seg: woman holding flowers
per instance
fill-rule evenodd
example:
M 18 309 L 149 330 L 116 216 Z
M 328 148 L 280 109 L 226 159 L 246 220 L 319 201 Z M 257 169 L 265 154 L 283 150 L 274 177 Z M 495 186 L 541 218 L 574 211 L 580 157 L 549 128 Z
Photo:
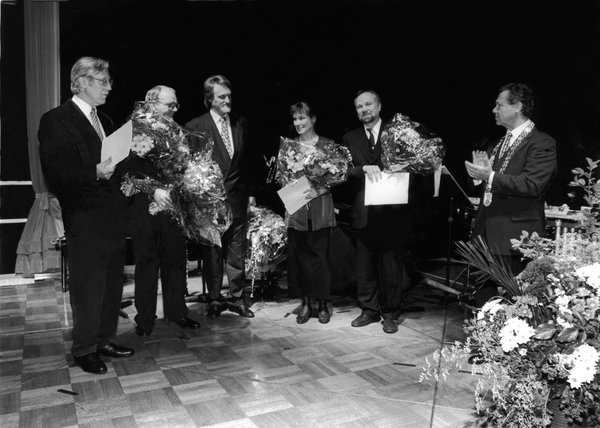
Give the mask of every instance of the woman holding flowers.
M 328 323 L 330 319 L 327 303 L 330 298 L 331 283 L 330 266 L 328 256 L 332 229 L 336 224 L 335 219 L 333 201 L 329 186 L 343 181 L 350 158 L 342 149 L 332 141 L 316 134 L 314 127 L 316 118 L 307 102 L 298 102 L 289 108 L 298 137 L 292 140 L 282 138 L 278 159 L 277 181 L 285 187 L 305 175 L 310 184 L 310 188 L 304 192 L 307 203 L 291 215 L 286 211 L 285 221 L 288 228 L 288 281 L 291 293 L 302 296 L 302 308 L 297 317 L 297 324 L 306 323 L 311 315 L 311 298 L 317 300 L 319 305 L 318 318 L 320 323 Z

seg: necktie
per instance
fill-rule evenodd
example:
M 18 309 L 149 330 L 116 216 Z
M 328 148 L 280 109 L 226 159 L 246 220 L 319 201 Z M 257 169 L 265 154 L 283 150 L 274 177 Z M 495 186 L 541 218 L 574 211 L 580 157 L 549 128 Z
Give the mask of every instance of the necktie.
M 230 158 L 232 158 L 234 150 L 230 137 L 228 126 L 228 117 L 223 115 L 220 119 L 220 133 L 225 146 Z
M 368 139 L 369 139 L 370 150 L 373 151 L 374 151 L 375 147 L 375 142 L 374 135 L 371 129 L 367 129 L 367 131 L 369 135 Z
M 500 153 L 500 157 L 503 157 L 506 153 L 508 150 L 510 146 L 510 141 L 512 137 L 512 136 L 511 132 L 507 132 L 507 133 L 501 147 Z
M 94 106 L 91 110 L 90 115 L 91 121 L 94 128 L 101 140 L 104 138 L 104 134 L 101 127 L 99 119 L 97 115 L 96 109 Z

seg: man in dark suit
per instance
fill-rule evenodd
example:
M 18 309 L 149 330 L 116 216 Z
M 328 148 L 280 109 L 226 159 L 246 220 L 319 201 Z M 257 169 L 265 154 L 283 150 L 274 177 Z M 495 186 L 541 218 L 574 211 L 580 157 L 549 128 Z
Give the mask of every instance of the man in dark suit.
M 187 128 L 206 132 L 214 142 L 213 158 L 222 171 L 227 195 L 227 201 L 231 207 L 233 219 L 232 226 L 222 235 L 222 247 L 207 245 L 202 248 L 204 271 L 209 291 L 210 302 L 208 316 L 219 316 L 225 307 L 241 316 L 250 318 L 255 316 L 249 307 L 249 303 L 244 299 L 244 261 L 246 242 L 248 195 L 247 178 L 244 172 L 244 158 L 247 142 L 248 125 L 246 119 L 231 112 L 231 83 L 226 77 L 219 75 L 208 77 L 204 83 L 204 103 L 209 112 L 186 123 Z M 223 259 L 225 259 L 225 266 L 229 284 L 230 297 L 224 302 L 221 295 L 223 276 Z
M 365 179 L 376 181 L 382 178 L 382 149 L 379 139 L 384 125 L 380 117 L 381 104 L 379 95 L 373 90 L 359 91 L 354 101 L 358 117 L 363 125 L 345 134 L 343 138 L 344 143 L 350 150 L 354 166 L 350 171 L 349 182 L 353 189 L 354 196 L 351 225 L 357 232 L 357 297 L 362 310 L 362 314 L 352 321 L 352 327 L 362 327 L 379 320 L 383 317 L 383 332 L 394 333 L 398 330 L 397 320 L 402 302 L 402 291 L 407 288 L 409 281 L 407 266 L 411 259 L 407 248 L 411 240 L 411 217 L 408 205 L 364 206 Z
M 135 317 L 137 335 L 148 336 L 152 332 L 156 316 L 157 302 L 158 276 L 160 270 L 163 306 L 165 319 L 175 323 L 183 328 L 200 329 L 200 323 L 190 318 L 185 300 L 186 274 L 187 265 L 186 254 L 186 239 L 176 221 L 170 214 L 163 210 L 151 215 L 149 211 L 150 196 L 160 209 L 167 209 L 173 207 L 169 189 L 157 187 L 151 194 L 139 193 L 133 196 L 132 207 L 133 219 L 131 229 L 133 249 L 135 260 L 135 306 L 138 313 Z M 175 90 L 159 84 L 148 91 L 145 98 L 145 104 L 152 114 L 144 116 L 143 122 L 150 128 L 153 121 L 175 130 L 181 129 L 173 117 L 179 106 Z M 132 154 L 121 164 L 131 176 L 150 177 L 160 181 L 160 172 L 152 162 L 145 158 Z M 169 143 L 170 151 L 179 150 L 179 141 L 174 140 Z M 162 153 L 163 159 L 170 153 Z
M 118 183 L 109 182 L 114 170 L 110 159 L 100 162 L 102 139 L 113 131 L 113 124 L 109 117 L 95 108 L 105 103 L 112 86 L 106 61 L 90 57 L 82 57 L 74 64 L 71 71 L 71 83 L 72 99 L 42 116 L 38 133 L 42 168 L 50 190 L 55 193 L 61 205 L 67 245 L 70 287 L 70 300 L 73 316 L 73 343 L 71 351 L 75 361 L 84 371 L 101 374 L 108 370 L 99 356 L 118 358 L 132 356 L 134 350 L 116 345 L 110 341 L 116 332 L 122 294 L 125 239 L 123 212 L 125 199 L 119 190 Z
M 543 235 L 545 231 L 544 196 L 556 171 L 556 144 L 553 138 L 537 129 L 530 119 L 534 105 L 533 91 L 526 85 L 519 83 L 512 83 L 501 87 L 493 111 L 497 125 L 505 127 L 507 131 L 506 135 L 485 151 L 473 151 L 473 162 L 465 161 L 467 172 L 481 187 L 482 196 L 475 222 L 473 236 L 481 236 L 487 243 L 492 253 L 504 257 L 511 267 L 514 274 L 518 274 L 523 268 L 518 254 L 512 250 L 510 239 L 519 237 L 523 230 Z M 485 286 L 476 296 L 476 304 L 481 305 L 495 293 L 495 287 Z

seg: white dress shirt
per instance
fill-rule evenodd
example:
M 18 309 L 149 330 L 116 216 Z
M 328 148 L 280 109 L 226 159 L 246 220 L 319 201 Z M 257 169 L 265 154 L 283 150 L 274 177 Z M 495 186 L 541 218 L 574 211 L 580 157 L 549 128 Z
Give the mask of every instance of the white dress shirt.
M 84 114 L 92 126 L 94 126 L 91 118 L 91 114 L 92 106 L 76 95 L 73 95 L 72 100 Z M 100 120 L 98 120 L 102 133 L 102 139 L 106 137 L 106 134 L 103 128 L 102 124 Z
M 368 128 L 367 126 L 364 127 L 365 131 L 366 136 L 367 134 L 367 140 L 369 137 L 369 129 L 373 135 L 375 143 L 377 143 L 380 130 L 382 122 L 381 117 L 377 122 L 372 128 Z

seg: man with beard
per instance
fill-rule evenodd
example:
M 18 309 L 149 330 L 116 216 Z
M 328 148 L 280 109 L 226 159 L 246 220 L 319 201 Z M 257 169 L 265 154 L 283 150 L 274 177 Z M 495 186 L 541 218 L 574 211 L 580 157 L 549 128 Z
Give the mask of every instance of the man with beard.
M 246 242 L 248 195 L 247 178 L 244 173 L 245 148 L 247 144 L 248 124 L 245 118 L 231 112 L 232 94 L 231 83 L 224 75 L 213 75 L 204 81 L 204 103 L 209 112 L 188 122 L 185 126 L 193 131 L 205 131 L 214 142 L 213 159 L 219 166 L 223 174 L 227 197 L 227 201 L 231 207 L 233 219 L 231 226 L 222 236 L 222 247 L 211 245 L 202 245 L 203 272 L 208 288 L 210 301 L 208 315 L 215 318 L 226 308 L 246 318 L 255 317 L 244 297 L 244 261 Z M 229 298 L 224 303 L 221 293 L 223 278 L 223 260 L 224 262 L 229 284 Z
M 72 346 L 71 350 L 75 363 L 87 372 L 98 374 L 106 373 L 107 368 L 100 356 L 115 358 L 130 357 L 135 353 L 132 349 L 119 346 L 109 341 L 116 333 L 122 293 L 125 256 L 125 230 L 122 226 L 126 200 L 119 190 L 118 182 L 109 182 L 114 172 L 110 157 L 101 163 L 101 148 L 103 138 L 114 130 L 112 120 L 96 108 L 105 103 L 112 86 L 108 62 L 98 58 L 82 57 L 76 61 L 71 70 L 71 90 L 73 97 L 62 105 L 44 114 L 41 119 L 38 134 L 40 145 L 40 162 L 50 190 L 56 195 L 61 205 L 68 253 L 70 300 L 73 316 Z
M 482 196 L 474 226 L 473 237 L 481 236 L 487 243 L 492 253 L 505 259 L 515 275 L 523 269 L 520 254 L 512 250 L 510 239 L 518 239 L 523 230 L 543 235 L 545 231 L 544 197 L 556 170 L 556 144 L 554 139 L 547 134 L 539 131 L 530 118 L 532 114 L 534 102 L 533 91 L 527 85 L 519 83 L 511 83 L 501 87 L 493 111 L 497 125 L 504 127 L 507 131 L 506 135 L 484 151 L 473 151 L 473 162 L 465 161 L 467 173 L 481 186 Z M 488 283 L 475 294 L 476 304 L 481 307 L 490 297 L 496 294 L 496 286 Z
M 379 94 L 372 90 L 359 91 L 354 101 L 357 114 L 363 125 L 344 135 L 343 140 L 351 153 L 354 166 L 349 173 L 349 180 L 354 196 L 351 225 L 357 232 L 357 297 L 363 313 L 351 322 L 352 327 L 362 327 L 378 321 L 383 317 L 383 331 L 387 333 L 395 333 L 398 329 L 397 319 L 400 314 L 403 289 L 407 288 L 410 281 L 406 266 L 411 260 L 407 247 L 411 239 L 411 218 L 408 205 L 364 206 L 365 179 L 376 182 L 382 178 L 382 151 L 380 136 L 384 125 L 380 117 L 381 105 Z
M 158 275 L 160 271 L 164 318 L 184 328 L 195 329 L 200 328 L 200 323 L 188 317 L 189 311 L 185 302 L 185 294 L 187 278 L 186 239 L 176 221 L 166 210 L 171 209 L 172 202 L 167 188 L 157 188 L 153 193 L 150 201 L 148 193 L 138 193 L 132 197 L 132 240 L 135 263 L 135 281 L 136 333 L 141 336 L 148 336 L 152 332 L 156 316 L 158 280 Z M 154 117 L 175 128 L 180 127 L 174 122 L 173 117 L 179 106 L 175 91 L 169 87 L 158 85 L 147 91 L 145 102 L 152 114 L 148 120 Z M 152 162 L 147 159 L 132 154 L 119 166 L 128 171 L 129 175 L 142 178 L 149 177 L 160 180 L 158 172 Z M 149 212 L 149 203 L 152 199 L 161 210 L 152 216 Z M 176 142 L 172 143 L 171 150 L 177 150 Z

